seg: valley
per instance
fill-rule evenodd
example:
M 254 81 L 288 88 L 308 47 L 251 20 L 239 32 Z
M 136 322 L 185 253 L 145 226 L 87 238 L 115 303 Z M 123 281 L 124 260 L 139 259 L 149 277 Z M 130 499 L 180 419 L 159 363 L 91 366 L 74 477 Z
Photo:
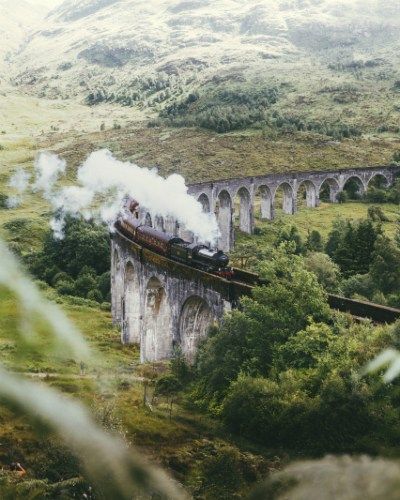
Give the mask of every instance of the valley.
M 172 360 L 140 362 L 140 346 L 121 343 L 122 324 L 116 324 L 111 242 L 108 228 L 93 223 L 87 215 L 67 218 L 65 240 L 57 240 L 50 229 L 51 201 L 34 189 L 28 189 L 15 207 L 7 199 L 17 193 L 9 181 L 22 167 L 33 179 L 39 151 L 51 151 L 67 161 L 66 174 L 55 187 L 73 185 L 79 167 L 94 150 L 109 149 L 117 159 L 154 169 L 163 177 L 181 173 L 187 184 L 275 173 L 334 170 L 400 164 L 400 8 L 396 0 L 144 0 L 0 0 L 0 34 L 4 42 L 0 48 L 0 236 L 43 297 L 70 319 L 93 354 L 85 361 L 67 350 L 68 339 L 55 343 L 49 319 L 21 300 L 23 294 L 0 268 L 0 363 L 9 373 L 57 390 L 69 401 L 82 401 L 99 427 L 162 467 L 193 498 L 206 500 L 240 498 L 324 498 L 330 492 L 342 499 L 398 498 L 398 386 L 397 371 L 400 324 L 379 325 L 328 309 L 327 292 L 400 309 L 400 180 L 389 188 L 377 183 L 362 197 L 350 184 L 336 204 L 323 200 L 318 207 L 307 209 L 303 190 L 298 193 L 296 214 L 288 215 L 278 208 L 274 221 L 260 219 L 260 199 L 256 203 L 254 234 L 240 232 L 238 199 L 232 205 L 237 245 L 230 253 L 232 264 L 260 274 L 265 283 L 219 324 L 214 321 L 191 366 L 177 348 Z M 78 453 L 36 416 L 5 398 L 0 407 L 0 496 L 7 498 L 110 498 L 95 484 L 105 471 L 91 475 Z M 160 297 L 142 289 L 143 303 L 159 306 Z M 21 479 L 10 466 L 19 461 L 28 473 Z M 373 372 L 369 364 L 381 355 L 389 357 Z M 128 277 L 124 287 L 130 315 Z M 387 385 L 387 367 L 395 374 Z M 109 470 L 116 472 L 110 450 Z M 135 469 L 128 474 L 140 483 Z M 354 497 L 354 474 L 359 479 Z

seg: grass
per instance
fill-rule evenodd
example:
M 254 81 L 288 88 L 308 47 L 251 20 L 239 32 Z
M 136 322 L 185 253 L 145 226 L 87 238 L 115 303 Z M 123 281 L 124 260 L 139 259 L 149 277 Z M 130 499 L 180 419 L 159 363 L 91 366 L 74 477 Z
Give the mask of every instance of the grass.
M 274 450 L 257 450 L 251 445 L 226 435 L 218 423 L 186 407 L 178 398 L 173 408 L 172 418 L 169 418 L 169 407 L 162 398 L 153 402 L 151 409 L 143 404 L 144 388 L 141 378 L 144 374 L 157 374 L 166 369 L 162 364 L 138 367 L 139 354 L 136 346 L 122 346 L 118 329 L 113 327 L 110 314 L 99 309 L 61 304 L 62 308 L 83 334 L 93 351 L 92 359 L 83 369 L 78 359 L 62 361 L 51 347 L 45 324 L 41 325 L 39 338 L 35 342 L 34 347 L 27 342 L 20 342 L 19 326 L 20 312 L 16 299 L 5 289 L 0 289 L 0 351 L 1 361 L 9 370 L 23 373 L 40 383 L 44 383 L 85 402 L 106 427 L 124 435 L 127 440 L 156 462 L 165 467 L 194 494 L 195 498 L 216 498 L 211 491 L 215 481 L 209 479 L 210 458 L 233 452 L 237 458 L 236 462 L 226 468 L 225 473 L 232 477 L 241 476 L 229 494 L 243 494 L 249 491 L 256 479 L 264 477 L 278 452 Z M 30 421 L 0 405 L 0 466 L 7 468 L 11 462 L 20 461 L 29 473 L 24 480 L 43 479 L 55 482 L 79 475 L 79 467 L 57 439 L 40 440 Z M 255 476 L 250 480 L 241 475 L 241 469 L 248 465 L 254 467 Z
M 392 204 L 369 204 L 357 202 L 348 202 L 343 204 L 323 203 L 317 208 L 306 208 L 302 207 L 293 215 L 283 214 L 281 210 L 277 210 L 277 221 L 282 221 L 284 224 L 297 226 L 302 236 L 306 237 L 309 231 L 314 229 L 319 231 L 325 239 L 328 235 L 335 219 L 340 217 L 346 219 L 358 220 L 367 218 L 367 213 L 368 209 L 371 205 L 380 206 L 387 217 L 390 221 L 381 223 L 385 233 L 392 237 L 394 236 L 398 225 L 398 221 L 400 214 L 399 206 Z M 256 227 L 267 227 L 272 222 L 267 222 L 256 219 Z

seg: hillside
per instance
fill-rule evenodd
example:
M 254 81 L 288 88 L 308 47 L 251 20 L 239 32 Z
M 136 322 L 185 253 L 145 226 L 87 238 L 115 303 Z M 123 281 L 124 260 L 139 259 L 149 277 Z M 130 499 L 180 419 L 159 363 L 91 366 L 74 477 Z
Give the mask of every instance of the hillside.
M 124 151 L 133 125 L 151 141 L 145 146 L 151 150 L 168 127 L 193 130 L 180 133 L 195 147 L 189 167 L 191 179 L 199 179 L 209 168 L 202 151 L 204 134 L 199 129 L 208 129 L 212 133 L 240 133 L 227 139 L 228 147 L 223 146 L 223 165 L 214 165 L 213 177 L 224 177 L 233 164 L 240 171 L 248 174 L 265 169 L 307 169 L 390 162 L 400 143 L 400 83 L 399 60 L 400 8 L 396 1 L 279 1 L 265 0 L 237 1 L 95 0 L 36 3 L 31 16 L 33 2 L 20 2 L 16 11 L 9 0 L 0 0 L 0 9 L 7 14 L 7 40 L 5 45 L 1 87 L 4 99 L 2 123 L 5 131 L 17 128 L 22 98 L 24 110 L 21 123 L 26 124 L 26 117 L 36 114 L 39 98 L 45 103 L 37 120 L 36 134 L 56 130 L 83 132 L 96 130 L 103 121 L 107 130 L 117 123 L 123 130 L 115 140 Z M 256 167 L 246 166 L 230 144 L 241 142 L 242 133 L 254 135 Z M 166 161 L 165 169 L 182 171 L 173 158 L 180 157 L 180 144 L 171 141 L 169 158 L 154 158 L 153 152 L 129 151 L 129 156 L 142 156 L 157 164 Z M 57 106 L 61 108 L 64 119 L 54 121 Z M 81 137 L 70 146 L 81 148 Z M 156 127 L 160 131 L 146 132 L 147 127 Z

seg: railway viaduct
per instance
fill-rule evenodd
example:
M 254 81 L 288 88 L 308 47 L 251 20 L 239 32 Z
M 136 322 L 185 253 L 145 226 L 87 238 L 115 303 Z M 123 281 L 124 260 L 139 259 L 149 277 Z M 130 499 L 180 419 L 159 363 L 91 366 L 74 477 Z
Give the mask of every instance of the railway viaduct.
M 141 361 L 154 361 L 171 358 L 175 347 L 179 347 L 186 358 L 192 360 L 199 340 L 203 338 L 212 324 L 222 319 L 223 315 L 235 306 L 240 296 L 250 293 L 251 287 L 245 284 L 233 283 L 218 277 L 170 260 L 138 245 L 116 231 L 112 236 L 112 265 L 111 276 L 112 298 L 112 310 L 114 323 L 120 326 L 122 342 L 140 344 Z
M 114 323 L 120 326 L 122 343 L 140 343 L 141 362 L 169 359 L 178 346 L 189 361 L 193 359 L 199 340 L 203 338 L 212 324 L 221 320 L 224 314 L 236 306 L 240 297 L 250 293 L 254 283 L 246 272 L 233 282 L 172 261 L 134 243 L 116 231 L 112 236 L 112 264 L 111 275 L 112 297 L 112 311 Z M 221 231 L 220 247 L 226 251 L 232 248 L 234 240 L 234 218 L 236 213 L 240 229 L 249 233 L 253 231 L 255 206 L 259 195 L 259 210 L 262 219 L 273 219 L 278 190 L 282 193 L 281 201 L 284 212 L 293 214 L 296 210 L 296 199 L 303 185 L 306 204 L 310 207 L 318 207 L 321 190 L 326 186 L 331 201 L 335 202 L 338 194 L 350 179 L 355 179 L 361 192 L 365 192 L 373 178 L 380 175 L 386 185 L 391 184 L 399 168 L 389 166 L 380 168 L 369 168 L 330 172 L 301 172 L 290 174 L 273 174 L 257 177 L 224 180 L 191 185 L 188 191 L 202 203 L 204 211 L 215 211 Z M 399 317 L 400 311 L 394 312 L 382 307 L 330 296 L 331 306 L 354 314 L 384 321 Z M 148 213 L 142 213 L 143 221 L 160 229 L 190 237 L 172 220 L 157 218 L 153 221 Z
M 258 216 L 263 220 L 273 220 L 276 208 L 281 208 L 285 214 L 292 214 L 296 213 L 300 192 L 304 196 L 307 207 L 312 208 L 319 206 L 321 192 L 327 193 L 331 202 L 336 202 L 338 193 L 342 191 L 350 180 L 354 180 L 358 186 L 358 191 L 361 195 L 366 192 L 370 183 L 374 178 L 381 177 L 384 184 L 389 185 L 393 183 L 395 174 L 399 171 L 399 167 L 393 166 L 360 168 L 332 171 L 295 172 L 282 174 L 269 174 L 262 176 L 231 179 L 194 184 L 189 187 L 189 193 L 202 203 L 203 210 L 207 212 L 214 211 L 217 217 L 221 234 L 218 247 L 225 251 L 232 250 L 234 243 L 234 227 L 236 222 L 241 231 L 248 233 L 252 233 L 254 226 L 254 216 Z

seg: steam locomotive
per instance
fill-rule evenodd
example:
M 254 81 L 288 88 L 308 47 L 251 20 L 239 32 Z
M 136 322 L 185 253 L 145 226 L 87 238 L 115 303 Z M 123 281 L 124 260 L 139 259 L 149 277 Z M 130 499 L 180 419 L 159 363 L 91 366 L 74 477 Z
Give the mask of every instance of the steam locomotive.
M 139 205 L 135 200 L 128 200 L 123 211 L 120 214 L 115 224 L 117 229 L 127 237 L 142 246 L 150 249 L 173 260 L 222 277 L 229 279 L 233 277 L 233 272 L 229 266 L 229 258 L 226 254 L 219 250 L 215 251 L 205 245 L 201 245 L 184 241 L 182 238 L 157 230 L 149 226 L 141 224 L 138 219 L 139 215 L 138 211 Z

